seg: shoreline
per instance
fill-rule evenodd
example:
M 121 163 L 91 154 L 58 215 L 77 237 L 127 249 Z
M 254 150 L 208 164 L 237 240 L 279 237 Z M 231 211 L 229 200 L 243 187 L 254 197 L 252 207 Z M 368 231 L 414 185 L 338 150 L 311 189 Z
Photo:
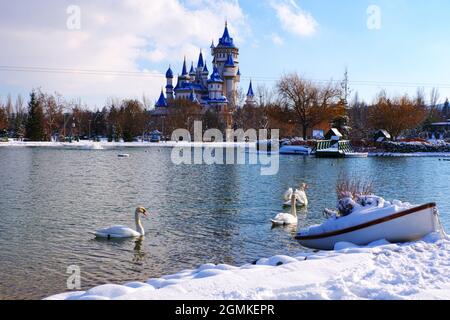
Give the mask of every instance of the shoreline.
M 256 148 L 256 142 L 200 142 L 178 142 L 172 141 L 155 143 L 149 142 L 100 142 L 84 141 L 68 143 L 70 142 L 29 142 L 11 141 L 9 142 L 0 142 L 0 148 L 56 148 L 70 150 L 70 149 L 81 150 L 109 150 L 117 148 L 163 148 L 186 147 L 199 147 L 222 148 Z M 425 152 L 405 153 L 383 152 L 369 152 L 367 157 L 436 157 L 450 158 L 450 152 Z
M 194 270 L 185 270 L 176 274 L 150 279 L 146 282 L 131 282 L 123 285 L 105 284 L 83 291 L 61 293 L 45 298 L 45 300 L 221 300 L 328 300 L 365 299 L 374 300 L 397 299 L 450 299 L 450 293 L 448 260 L 450 256 L 450 242 L 447 236 L 442 237 L 437 234 L 430 234 L 420 241 L 402 244 L 394 244 L 381 240 L 364 247 L 360 247 L 349 243 L 336 244 L 335 251 L 300 253 L 293 257 L 281 255 L 257 260 L 254 264 L 248 264 L 238 267 L 222 264 L 205 264 Z
M 235 142 L 180 142 L 172 141 L 155 143 L 149 142 L 95 142 L 91 141 L 69 142 L 24 142 L 15 141 L 11 142 L 0 142 L 0 148 L 4 147 L 17 148 L 21 147 L 26 148 L 26 147 L 33 148 L 49 148 L 72 149 L 79 149 L 96 150 L 120 148 L 156 148 L 191 147 L 205 147 L 218 148 L 222 147 L 226 148 L 233 147 L 255 147 L 257 143 Z

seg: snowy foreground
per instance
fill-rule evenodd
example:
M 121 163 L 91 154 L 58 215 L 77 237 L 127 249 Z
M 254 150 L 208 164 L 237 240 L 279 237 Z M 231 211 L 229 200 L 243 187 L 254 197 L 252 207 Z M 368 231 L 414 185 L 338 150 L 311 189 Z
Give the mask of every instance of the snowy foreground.
M 256 265 L 248 264 L 240 267 L 206 264 L 195 270 L 186 270 L 174 275 L 148 280 L 147 283 L 135 282 L 122 285 L 109 284 L 97 287 L 84 292 L 72 292 L 51 296 L 48 300 L 61 300 L 65 299 L 88 300 L 92 299 L 147 300 L 234 300 L 347 299 L 450 299 L 450 238 L 443 239 L 437 234 L 431 234 L 421 241 L 402 245 L 390 244 L 385 241 L 379 241 L 366 247 L 359 247 L 346 243 L 338 243 L 334 252 L 302 253 L 294 257 L 278 256 L 257 261 Z

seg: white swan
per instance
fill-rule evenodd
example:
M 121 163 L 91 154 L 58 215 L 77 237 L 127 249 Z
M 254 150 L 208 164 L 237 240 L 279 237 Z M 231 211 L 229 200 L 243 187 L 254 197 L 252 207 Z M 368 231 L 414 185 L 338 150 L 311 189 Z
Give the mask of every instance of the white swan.
M 132 229 L 125 226 L 115 226 L 107 228 L 100 229 L 95 232 L 94 235 L 99 238 L 105 238 L 109 239 L 114 238 L 124 238 L 141 237 L 145 235 L 145 232 L 140 219 L 141 214 L 146 217 L 148 216 L 148 211 L 142 207 L 138 207 L 135 212 L 136 231 Z
M 291 208 L 290 213 L 282 213 L 278 214 L 275 218 L 271 220 L 274 226 L 275 225 L 296 225 L 298 222 L 296 203 L 297 199 L 295 193 L 292 193 L 291 198 Z
M 296 206 L 302 207 L 303 206 L 308 206 L 308 199 L 306 193 L 307 188 L 308 190 L 308 185 L 304 183 L 302 183 L 298 190 L 297 188 L 294 193 L 293 188 L 289 188 L 286 192 L 284 196 L 285 201 L 284 206 L 289 207 L 291 206 L 291 202 L 290 200 L 292 196 L 292 194 L 295 194 L 296 198 Z

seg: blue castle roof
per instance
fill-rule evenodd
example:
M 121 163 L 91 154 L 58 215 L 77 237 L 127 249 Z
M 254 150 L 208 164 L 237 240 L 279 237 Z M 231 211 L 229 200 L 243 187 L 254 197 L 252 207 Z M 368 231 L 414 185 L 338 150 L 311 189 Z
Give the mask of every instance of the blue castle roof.
M 173 78 L 173 72 L 170 66 L 169 67 L 169 68 L 166 73 L 166 78 Z
M 194 66 L 193 61 L 191 65 L 190 72 L 188 73 L 192 74 L 195 74 Z
M 208 82 L 218 82 L 223 83 L 223 81 L 216 66 L 214 66 L 213 73 L 211 75 L 210 80 L 209 78 Z
M 228 54 L 228 56 L 227 60 L 225 64 L 225 67 L 233 67 L 235 66 L 233 56 L 230 54 Z
M 189 73 L 187 73 L 186 58 L 184 60 L 182 72 L 182 76 L 185 76 Z
M 200 51 L 199 57 L 198 61 L 197 68 L 203 68 L 205 65 L 202 52 Z
M 249 97 L 254 97 L 254 94 L 252 86 L 252 81 L 250 81 L 250 83 L 247 95 Z
M 235 47 L 233 40 L 233 38 L 231 38 L 228 29 L 228 25 L 226 22 L 225 27 L 224 33 L 222 37 L 222 38 L 219 39 L 219 45 L 217 46 L 231 47 Z
M 203 73 L 208 74 L 209 74 L 209 71 L 207 67 L 207 65 L 205 62 L 203 69 Z
M 155 105 L 157 107 L 166 107 L 168 106 L 167 101 L 164 95 L 163 91 L 162 90 L 159 98 Z

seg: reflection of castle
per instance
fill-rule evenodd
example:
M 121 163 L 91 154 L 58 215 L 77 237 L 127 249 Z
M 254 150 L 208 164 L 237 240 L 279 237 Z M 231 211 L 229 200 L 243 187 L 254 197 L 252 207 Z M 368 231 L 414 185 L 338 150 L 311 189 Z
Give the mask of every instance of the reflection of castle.
M 241 75 L 239 67 L 239 49 L 234 45 L 233 38 L 230 38 L 227 23 L 222 37 L 216 47 L 212 42 L 211 49 L 211 53 L 213 57 L 213 66 L 211 76 L 201 51 L 198 60 L 196 69 L 193 62 L 188 73 L 186 58 L 183 64 L 182 74 L 178 76 L 177 83 L 174 88 L 174 75 L 170 66 L 166 73 L 166 78 L 167 82 L 165 96 L 163 90 L 156 104 L 155 114 L 164 114 L 171 100 L 176 99 L 186 99 L 199 104 L 205 109 L 213 107 L 220 112 L 229 128 L 231 125 L 230 110 L 237 106 L 237 89 Z M 246 101 L 247 104 L 254 104 L 254 96 L 251 82 Z

